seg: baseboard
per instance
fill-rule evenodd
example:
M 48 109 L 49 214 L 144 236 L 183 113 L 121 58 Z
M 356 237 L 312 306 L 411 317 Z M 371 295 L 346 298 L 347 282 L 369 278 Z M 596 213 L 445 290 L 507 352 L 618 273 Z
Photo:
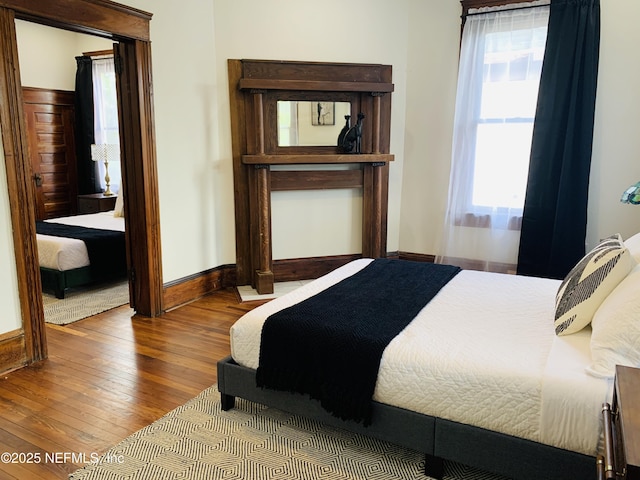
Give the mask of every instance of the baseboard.
M 27 364 L 27 356 L 24 332 L 20 329 L 1 334 L 0 337 L 0 365 L 2 365 L 1 375 L 22 367 Z
M 234 286 L 236 285 L 235 265 L 223 265 L 164 284 L 163 289 L 163 307 L 164 311 L 168 311 L 180 306 L 191 302 L 223 288 Z
M 435 255 L 408 252 L 398 251 L 397 258 L 404 260 L 433 263 L 435 262 Z
M 444 263 L 455 265 L 467 270 L 476 270 L 510 274 L 516 274 L 517 270 L 517 264 L 512 264 L 486 261 L 455 257 L 444 257 L 442 261 Z
M 236 286 L 236 268 L 234 263 L 217 267 L 170 282 L 164 285 L 163 294 L 164 311 L 168 311 L 180 306 L 191 302 L 223 288 Z M 362 258 L 362 254 L 348 254 L 343 255 L 274 260 L 273 265 L 273 271 L 276 282 L 315 279 L 351 261 Z M 398 251 L 386 253 L 388 258 L 425 262 L 433 262 L 435 257 L 430 255 Z

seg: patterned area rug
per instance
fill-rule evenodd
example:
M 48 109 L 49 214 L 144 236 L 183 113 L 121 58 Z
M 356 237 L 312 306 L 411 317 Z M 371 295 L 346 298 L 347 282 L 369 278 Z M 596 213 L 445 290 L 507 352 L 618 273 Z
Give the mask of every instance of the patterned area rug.
M 331 427 L 274 409 L 237 399 L 235 409 L 227 412 L 221 411 L 217 387 L 213 386 L 152 424 L 142 429 L 112 448 L 96 461 L 71 474 L 70 480 L 86 480 L 107 479 L 112 480 L 183 479 L 198 480 L 221 479 L 292 480 L 334 479 L 347 480 L 404 479 L 429 480 L 423 473 L 424 458 L 423 454 L 387 443 Z M 496 476 L 448 462 L 445 466 L 445 480 L 506 480 Z
M 84 288 L 70 289 L 65 295 L 65 299 L 58 299 L 52 295 L 43 293 L 43 302 L 45 322 L 60 325 L 68 324 L 125 304 L 129 303 L 129 296 L 128 281 L 118 283 Z

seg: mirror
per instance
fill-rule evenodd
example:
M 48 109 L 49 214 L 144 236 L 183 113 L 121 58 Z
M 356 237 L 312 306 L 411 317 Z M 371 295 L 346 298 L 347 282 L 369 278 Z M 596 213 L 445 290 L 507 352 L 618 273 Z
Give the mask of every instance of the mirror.
M 278 146 L 282 147 L 295 146 L 336 146 L 338 137 L 346 122 L 344 117 L 351 114 L 351 102 L 303 101 L 287 101 L 277 100 Z

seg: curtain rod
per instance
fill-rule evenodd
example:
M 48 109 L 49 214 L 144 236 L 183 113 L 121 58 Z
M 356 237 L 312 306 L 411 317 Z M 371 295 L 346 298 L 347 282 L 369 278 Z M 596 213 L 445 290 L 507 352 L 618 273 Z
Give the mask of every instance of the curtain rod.
M 551 5 L 548 3 L 542 3 L 544 4 L 531 5 L 501 9 L 499 9 L 488 11 L 468 13 L 462 15 L 463 19 L 469 16 L 473 16 L 482 14 L 493 13 L 520 10 L 526 10 L 526 9 L 542 7 Z

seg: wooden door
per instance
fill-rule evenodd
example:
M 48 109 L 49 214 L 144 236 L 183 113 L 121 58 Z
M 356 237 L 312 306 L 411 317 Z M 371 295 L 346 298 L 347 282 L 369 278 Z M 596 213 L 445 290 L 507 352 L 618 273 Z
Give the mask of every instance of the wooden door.
M 74 127 L 74 92 L 23 87 L 24 108 L 30 157 L 36 194 L 36 219 L 40 220 L 57 217 L 72 215 L 77 212 L 77 178 Z

